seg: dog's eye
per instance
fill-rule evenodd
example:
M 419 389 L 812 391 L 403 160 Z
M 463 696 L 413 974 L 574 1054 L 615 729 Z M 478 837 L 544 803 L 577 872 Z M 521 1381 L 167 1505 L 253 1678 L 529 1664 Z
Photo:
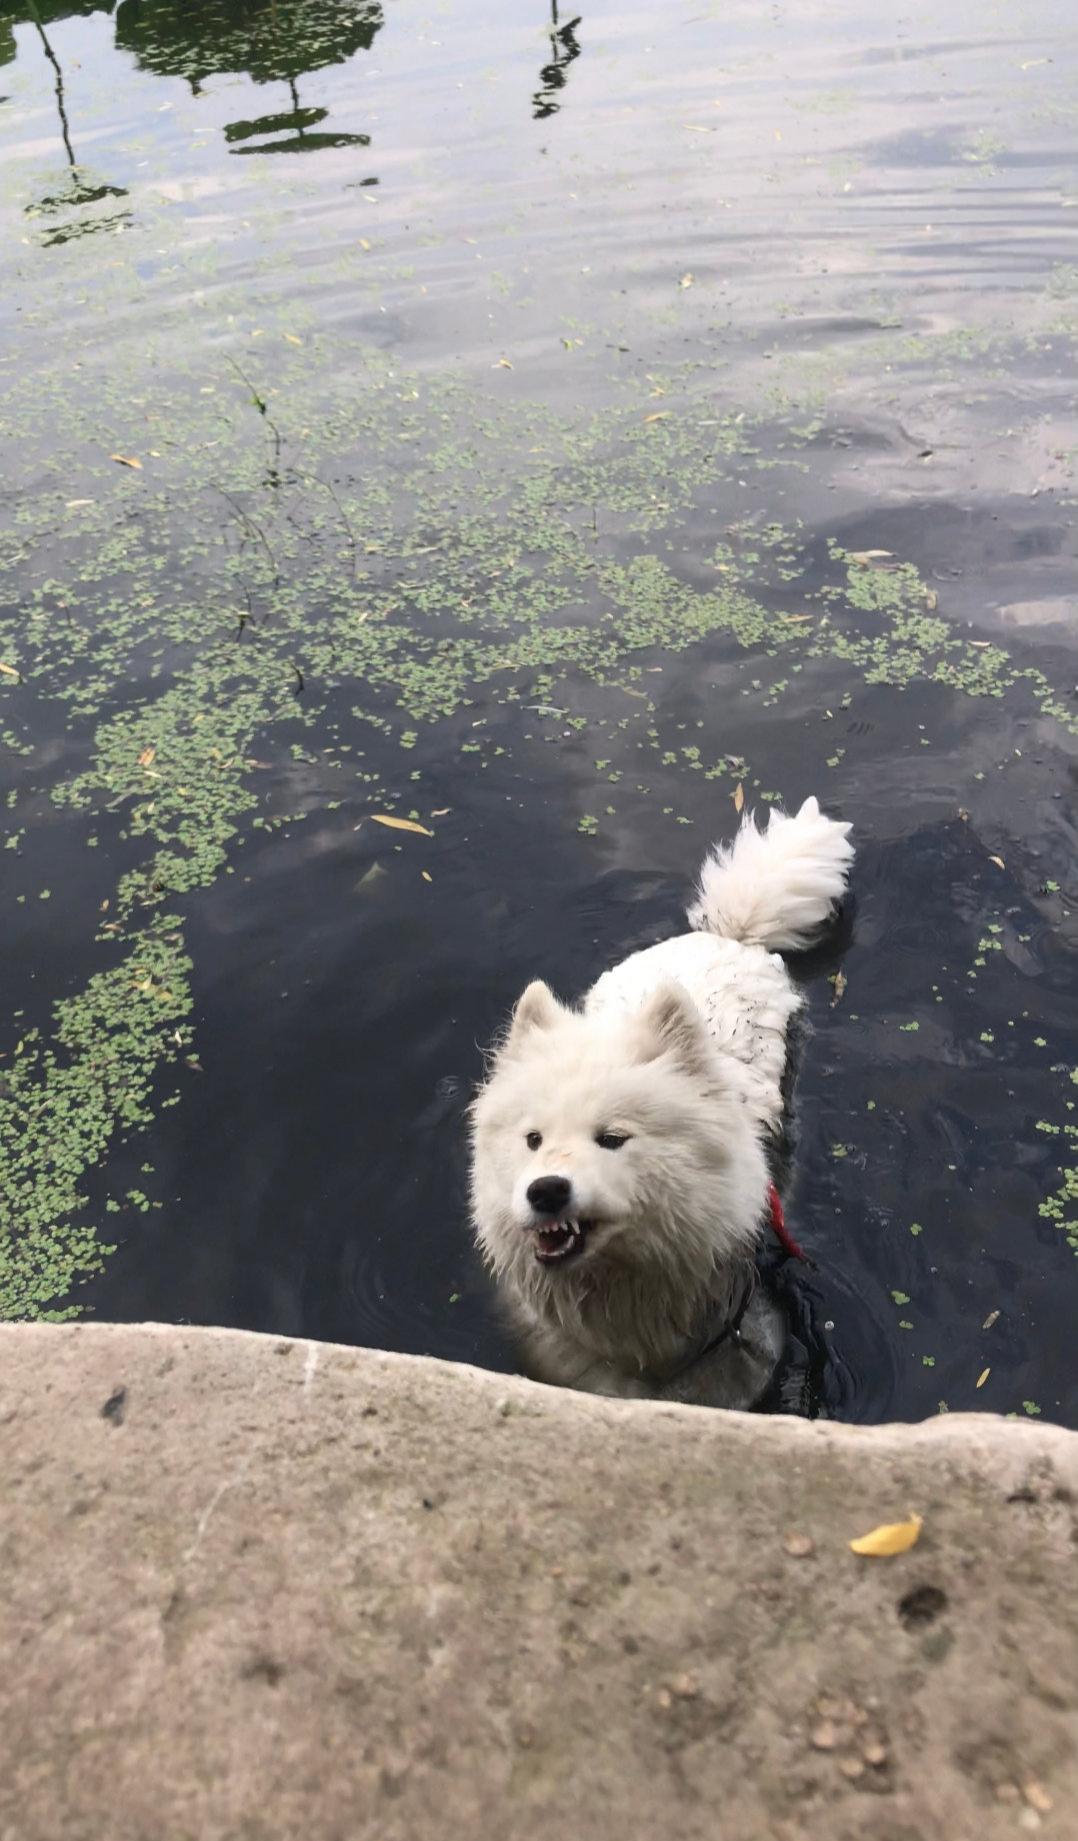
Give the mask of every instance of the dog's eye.
M 536 1131 L 531 1131 L 526 1134 L 526 1143 L 529 1150 L 533 1152 L 538 1150 L 541 1146 L 542 1142 L 542 1135 Z
M 596 1135 L 595 1141 L 597 1145 L 605 1150 L 614 1151 L 620 1149 L 628 1140 L 628 1134 L 621 1134 L 610 1132 L 601 1132 Z

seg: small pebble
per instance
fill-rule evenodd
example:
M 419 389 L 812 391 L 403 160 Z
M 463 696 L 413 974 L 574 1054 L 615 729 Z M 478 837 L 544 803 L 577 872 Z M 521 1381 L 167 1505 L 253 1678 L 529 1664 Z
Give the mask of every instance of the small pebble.
M 851 1756 L 841 1760 L 839 1768 L 843 1775 L 849 1779 L 854 1780 L 863 1776 L 866 1768 L 864 1762 L 859 1758 Z
M 785 1552 L 792 1557 L 799 1558 L 810 1557 L 815 1551 L 815 1544 L 812 1538 L 806 1534 L 795 1531 L 789 1531 L 785 1536 L 783 1542 Z
M 888 1754 L 887 1747 L 879 1739 L 872 1739 L 862 1745 L 862 1755 L 866 1763 L 876 1768 L 880 1768 L 888 1762 Z
M 678 1699 L 695 1699 L 699 1694 L 699 1683 L 695 1676 L 688 1673 L 684 1673 L 675 1678 L 670 1684 L 671 1691 Z
M 838 1741 L 838 1732 L 833 1722 L 829 1720 L 822 1720 L 813 1730 L 810 1736 L 812 1746 L 817 1750 L 828 1751 L 835 1749 Z
M 1022 1793 L 1028 1805 L 1041 1814 L 1049 1814 L 1053 1807 L 1052 1798 L 1040 1783 L 1034 1779 L 1027 1779 L 1022 1786 Z

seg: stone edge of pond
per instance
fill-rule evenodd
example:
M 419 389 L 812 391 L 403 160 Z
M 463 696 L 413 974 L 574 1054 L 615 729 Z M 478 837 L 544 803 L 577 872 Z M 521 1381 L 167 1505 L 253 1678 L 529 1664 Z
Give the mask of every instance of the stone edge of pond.
M 39 1838 L 350 1836 L 614 1837 L 729 1833 L 772 1841 L 989 1837 L 1069 1829 L 1078 1800 L 1078 1433 L 978 1414 L 867 1428 L 597 1400 L 446 1362 L 225 1330 L 84 1324 L 0 1327 L 0 1833 Z M 888 1559 L 853 1555 L 849 1539 L 914 1513 L 925 1518 L 917 1545 Z

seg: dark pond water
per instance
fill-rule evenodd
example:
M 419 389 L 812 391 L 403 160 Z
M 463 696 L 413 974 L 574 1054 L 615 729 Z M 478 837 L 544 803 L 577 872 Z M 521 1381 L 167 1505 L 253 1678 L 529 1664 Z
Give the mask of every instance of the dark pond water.
M 801 1086 L 802 1145 L 790 1219 L 818 1259 L 800 1303 L 827 1364 L 829 1410 L 860 1420 L 978 1407 L 1078 1422 L 1078 988 L 1076 984 L 1078 27 L 1070 0 L 914 0 L 896 14 L 862 0 L 507 6 L 495 0 L 133 0 L 75 5 L 0 3 L 0 454 L 0 802 L 0 1315 L 67 1313 L 219 1323 L 509 1365 L 465 1231 L 462 1115 L 484 1041 L 532 974 L 571 994 L 611 960 L 673 927 L 705 844 L 735 826 L 734 800 L 821 798 L 855 822 L 859 852 L 851 936 L 803 969 L 815 1032 Z

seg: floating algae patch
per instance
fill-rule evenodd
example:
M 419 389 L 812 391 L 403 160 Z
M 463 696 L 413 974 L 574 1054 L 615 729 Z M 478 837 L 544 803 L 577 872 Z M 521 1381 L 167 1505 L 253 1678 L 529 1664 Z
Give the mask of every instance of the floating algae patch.
M 1039 1211 L 1041 1218 L 1049 1221 L 1063 1233 L 1072 1252 L 1078 1257 L 1078 1068 L 1065 1070 L 1066 1096 L 1063 1103 L 1066 1116 L 1059 1123 L 1049 1120 L 1037 1121 L 1037 1130 L 1057 1142 L 1060 1152 L 1059 1185 L 1041 1204 Z M 1064 1157 L 1074 1160 L 1065 1163 Z
M 103 1224 L 90 1215 L 84 1185 L 88 1172 L 101 1165 L 118 1140 L 152 1122 L 154 1091 L 163 1067 L 176 1060 L 185 1037 L 182 1026 L 190 1011 L 189 964 L 175 922 L 160 916 L 109 970 L 93 975 L 82 992 L 56 1004 L 48 1038 L 33 1029 L 17 1042 L 0 1073 L 0 1318 L 55 1318 L 77 1314 L 76 1288 L 99 1269 L 112 1247 L 99 1236 Z

